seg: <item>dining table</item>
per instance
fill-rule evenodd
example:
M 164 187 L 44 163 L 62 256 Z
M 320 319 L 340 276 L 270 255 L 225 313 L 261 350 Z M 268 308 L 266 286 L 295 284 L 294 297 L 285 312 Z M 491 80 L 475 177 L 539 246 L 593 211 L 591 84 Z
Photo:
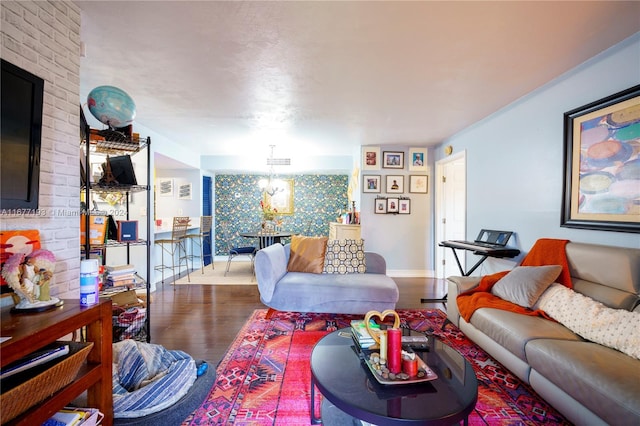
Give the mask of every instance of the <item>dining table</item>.
M 256 231 L 240 232 L 239 235 L 245 238 L 258 239 L 260 244 L 260 249 L 264 248 L 263 246 L 265 238 L 260 237 L 273 237 L 273 243 L 281 243 L 283 238 L 291 237 L 295 233 L 283 230 L 277 231 L 261 231 Z

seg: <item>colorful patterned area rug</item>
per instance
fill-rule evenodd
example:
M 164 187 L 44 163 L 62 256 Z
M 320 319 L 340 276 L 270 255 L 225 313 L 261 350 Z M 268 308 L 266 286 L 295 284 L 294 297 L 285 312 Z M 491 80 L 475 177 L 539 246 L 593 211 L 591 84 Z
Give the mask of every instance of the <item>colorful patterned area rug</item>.
M 203 404 L 184 421 L 184 425 L 310 425 L 310 355 L 315 343 L 327 334 L 338 329 L 348 327 L 352 319 L 363 319 L 358 315 L 325 314 L 277 312 L 266 320 L 266 308 L 255 311 L 243 327 L 218 366 L 216 382 Z M 454 325 L 448 325 L 445 330 L 440 329 L 447 315 L 442 310 L 398 310 L 402 326 L 421 331 L 430 331 L 461 353 L 472 364 L 478 379 L 479 392 L 477 405 L 469 418 L 470 425 L 537 425 L 541 424 L 570 425 L 568 421 L 526 385 L 468 339 Z M 314 412 L 319 413 L 318 400 Z

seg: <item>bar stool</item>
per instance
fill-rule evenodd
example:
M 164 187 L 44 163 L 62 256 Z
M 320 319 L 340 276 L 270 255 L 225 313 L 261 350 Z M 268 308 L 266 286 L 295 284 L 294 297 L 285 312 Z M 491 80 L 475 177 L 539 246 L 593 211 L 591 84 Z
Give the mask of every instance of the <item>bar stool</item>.
M 199 256 L 194 255 L 195 251 L 193 246 L 194 242 L 199 245 L 199 249 L 201 262 L 201 271 L 204 275 L 205 259 L 207 257 L 211 260 L 212 269 L 215 269 L 213 259 L 211 243 L 212 243 L 211 236 L 212 220 L 212 216 L 201 216 L 200 221 L 200 228 L 199 233 L 193 234 L 187 234 L 187 238 L 189 238 L 191 242 L 191 253 L 190 257 L 192 262 L 192 270 L 194 269 L 193 264 L 193 258 Z M 208 242 L 210 249 L 208 254 L 204 254 L 204 245 Z
M 165 269 L 171 269 L 173 276 L 173 283 L 175 287 L 175 273 L 176 263 L 175 265 L 176 253 L 178 258 L 178 276 L 181 272 L 180 266 L 184 258 L 186 267 L 188 282 L 190 282 L 188 263 L 188 256 L 186 250 L 186 241 L 187 229 L 189 222 L 189 217 L 174 217 L 172 231 L 170 239 L 160 239 L 155 241 L 155 244 L 159 244 L 161 247 L 161 264 L 154 267 L 154 269 L 162 272 L 162 283 L 164 283 L 164 273 Z M 165 265 L 164 258 L 164 254 L 165 252 L 171 256 L 171 266 Z

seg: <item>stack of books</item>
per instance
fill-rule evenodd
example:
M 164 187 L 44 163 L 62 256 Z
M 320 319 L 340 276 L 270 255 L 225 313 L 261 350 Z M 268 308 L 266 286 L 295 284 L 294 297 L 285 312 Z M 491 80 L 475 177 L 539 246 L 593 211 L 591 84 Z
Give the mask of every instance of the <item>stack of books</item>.
M 137 278 L 135 266 L 130 264 L 124 264 L 126 265 L 108 266 L 105 267 L 106 270 L 105 287 L 131 287 L 137 285 Z
M 32 368 L 43 364 L 52 360 L 69 354 L 69 345 L 56 343 L 49 345 L 38 351 L 32 353 L 4 367 L 0 371 L 0 380 L 3 380 L 9 377 Z
M 350 324 L 352 335 L 354 340 L 358 345 L 362 349 L 368 349 L 376 344 L 376 342 L 370 334 L 365 325 L 364 320 L 352 320 Z M 369 328 L 373 330 L 380 330 L 380 326 L 372 320 L 370 320 Z

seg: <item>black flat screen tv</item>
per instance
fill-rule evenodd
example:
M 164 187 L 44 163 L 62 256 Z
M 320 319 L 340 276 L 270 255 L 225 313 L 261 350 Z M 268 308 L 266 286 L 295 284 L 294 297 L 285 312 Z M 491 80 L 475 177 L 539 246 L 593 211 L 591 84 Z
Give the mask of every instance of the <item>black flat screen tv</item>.
M 44 80 L 37 76 L 2 59 L 0 81 L 1 87 L 0 132 L 0 209 L 6 213 L 25 213 L 34 212 L 38 207 L 41 138 L 42 130 Z

